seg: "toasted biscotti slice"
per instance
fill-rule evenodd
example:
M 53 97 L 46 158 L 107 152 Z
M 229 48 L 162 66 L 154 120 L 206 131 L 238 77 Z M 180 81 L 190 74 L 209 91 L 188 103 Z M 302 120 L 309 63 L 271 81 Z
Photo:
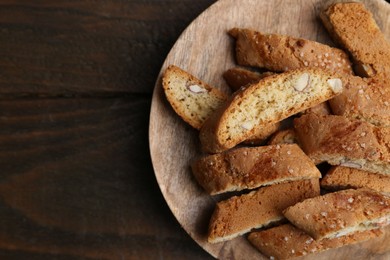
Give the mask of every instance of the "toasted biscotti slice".
M 358 75 L 366 77 L 371 77 L 376 75 L 388 77 L 390 74 L 390 44 L 378 27 L 370 11 L 365 8 L 364 3 L 352 2 L 346 3 L 337 3 L 332 5 L 321 13 L 320 18 L 334 40 L 350 53 L 355 63 L 355 70 Z
M 196 129 L 200 129 L 204 122 L 216 108 L 220 107 L 227 99 L 227 95 L 215 88 L 208 85 L 187 72 L 174 65 L 170 65 L 164 73 L 162 80 L 162 85 L 167 99 L 177 114 L 186 122 Z
M 338 165 L 355 168 L 385 175 L 390 175 L 390 128 L 381 128 L 364 121 L 348 119 L 344 117 L 335 115 L 321 116 L 314 114 L 308 114 L 294 120 L 294 127 L 301 147 L 306 154 L 315 161 L 326 161 L 332 165 Z
M 291 181 L 315 178 L 320 178 L 321 174 L 312 161 L 296 144 L 283 144 L 277 145 L 254 147 L 244 147 L 226 151 L 222 153 L 205 156 L 195 161 L 192 165 L 192 171 L 199 184 L 209 193 L 213 195 L 225 192 L 247 189 L 253 189 L 262 186 Z
M 343 116 L 354 119 L 358 119 L 366 121 L 377 126 L 386 127 L 390 127 L 390 84 L 386 79 L 372 78 L 362 78 L 355 76 L 348 76 L 345 81 L 344 91 L 339 95 L 329 101 L 330 106 L 334 114 Z
M 361 189 L 351 189 L 339 191 L 312 198 L 307 199 L 284 210 L 284 215 L 292 224 L 301 229 L 317 240 L 328 238 L 333 238 L 342 236 L 357 232 L 375 229 L 386 226 L 390 223 L 390 197 L 370 189 L 363 188 Z
M 267 72 L 261 73 L 246 69 L 237 67 L 225 71 L 224 76 L 225 80 L 231 89 L 235 91 L 239 90 L 241 87 L 256 83 L 261 79 L 276 74 L 272 72 Z M 317 105 L 302 112 L 303 113 L 311 113 L 311 112 L 323 114 L 330 114 L 330 110 L 329 106 L 326 101 Z
M 262 73 L 238 67 L 234 67 L 226 71 L 223 75 L 224 78 L 226 82 L 233 91 L 237 91 L 238 90 L 242 87 L 247 85 L 250 84 L 256 83 L 263 78 L 270 76 L 274 74 L 273 72 L 264 72 Z
M 241 87 L 256 83 L 261 79 L 274 74 L 273 72 L 267 72 L 261 73 L 247 69 L 237 67 L 227 70 L 223 75 L 226 82 L 233 91 L 238 91 Z M 243 142 L 244 144 L 255 145 L 262 145 L 267 138 L 269 137 L 279 129 L 281 124 L 282 123 L 278 122 L 277 123 L 265 125 L 264 124 L 262 128 L 258 128 L 256 132 L 253 135 L 253 136 L 247 139 Z
M 315 179 L 291 182 L 273 185 L 256 190 L 244 195 L 232 197 L 217 204 L 210 220 L 209 226 L 208 239 L 209 243 L 215 243 L 229 240 L 246 233 L 255 228 L 260 228 L 284 219 L 282 211 L 288 207 L 306 199 L 314 197 L 320 194 L 319 182 L 318 178 Z
M 253 30 L 247 29 L 233 28 L 228 33 L 236 39 L 236 60 L 239 65 L 249 66 L 253 66 L 266 69 L 272 71 L 280 72 L 307 67 L 318 67 L 339 73 L 341 72 L 349 74 L 353 73 L 351 65 L 347 55 L 344 51 L 314 41 L 282 35 L 272 34 L 263 34 Z
M 163 86 L 167 99 L 177 114 L 186 122 L 196 129 L 200 129 L 204 122 L 216 108 L 220 107 L 224 103 L 227 98 L 227 95 L 215 88 L 210 86 L 187 72 L 171 64 L 166 70 L 163 77 Z M 274 123 L 258 129 L 245 142 L 249 144 L 256 145 L 262 144 L 267 138 L 279 129 L 280 123 Z
M 352 188 L 369 188 L 379 192 L 385 193 L 390 195 L 390 176 L 387 176 L 368 172 L 353 168 L 338 166 L 334 166 L 326 173 L 325 177 L 322 178 L 320 184 L 324 189 L 333 190 L 345 189 Z
M 200 138 L 204 151 L 211 153 L 217 153 L 231 148 L 245 140 L 252 135 L 258 129 L 265 125 L 276 123 L 294 114 L 314 106 L 327 100 L 341 93 L 343 89 L 343 81 L 336 75 L 324 70 L 311 68 L 313 69 L 301 69 L 287 72 L 267 77 L 261 80 L 256 84 L 251 85 L 238 91 L 223 105 L 207 119 L 200 131 Z
M 324 239 L 317 241 L 315 240 L 303 231 L 290 224 L 285 224 L 280 226 L 275 227 L 265 230 L 251 232 L 248 236 L 248 240 L 261 252 L 271 258 L 276 259 L 289 259 L 293 258 L 321 252 L 330 249 L 358 243 L 383 235 L 383 231 L 379 229 L 357 232 L 348 235 L 330 239 Z

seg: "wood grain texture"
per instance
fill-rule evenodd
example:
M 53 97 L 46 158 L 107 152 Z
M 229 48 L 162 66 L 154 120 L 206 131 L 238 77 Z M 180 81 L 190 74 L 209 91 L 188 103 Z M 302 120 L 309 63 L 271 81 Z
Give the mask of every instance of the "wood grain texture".
M 178 224 L 162 197 L 154 175 L 150 159 L 147 139 L 151 96 L 156 77 L 167 54 L 178 37 L 188 24 L 215 0 L 170 0 L 166 1 L 150 0 L 105 0 L 49 1 L 5 0 L 0 2 L 0 224 L 0 259 L 206 259 L 211 258 Z
M 89 95 L 111 93 L 152 93 L 154 82 L 165 56 L 180 33 L 196 16 L 214 1 L 208 0 L 192 1 L 188 0 L 150 1 L 143 0 L 133 1 L 111 0 L 96 1 L 90 0 L 74 1 L 45 1 L 5 0 L 0 2 L 0 96 L 40 95 L 61 96 L 75 93 Z
M 175 114 L 166 101 L 161 86 L 161 74 L 169 64 L 174 64 L 189 72 L 202 80 L 227 92 L 228 88 L 222 77 L 224 71 L 235 66 L 233 55 L 233 40 L 225 33 L 233 27 L 248 27 L 267 33 L 279 33 L 314 40 L 334 46 L 327 33 L 318 18 L 318 13 L 324 6 L 333 1 L 309 0 L 268 1 L 258 0 L 252 0 L 244 1 L 239 4 L 233 0 L 221 0 L 209 8 L 188 27 L 175 44 L 164 63 L 155 87 L 151 112 L 149 134 L 152 159 L 158 182 L 166 200 L 173 213 L 184 228 L 205 250 L 215 257 L 223 259 L 260 259 L 264 257 L 252 247 L 243 236 L 227 242 L 215 244 L 207 243 L 206 234 L 209 219 L 216 202 L 222 198 L 217 196 L 211 197 L 196 184 L 189 167 L 190 161 L 201 155 L 200 146 L 197 132 L 189 127 Z M 387 231 L 386 236 L 361 244 L 328 251 L 317 255 L 307 257 L 307 259 L 386 259 L 390 257 L 390 235 Z M 386 36 L 390 38 L 390 6 L 383 0 L 367 1 L 367 7 L 374 13 L 380 27 Z
M 148 96 L 135 95 L 124 98 L 100 99 L 33 99 L 0 101 L 0 167 L 1 171 L 0 184 L 0 255 L 16 259 L 25 257 L 29 259 L 57 258 L 70 259 L 151 259 L 164 258 L 169 259 L 182 258 L 195 259 L 206 256 L 179 227 L 166 206 L 153 176 L 147 146 L 147 126 L 148 118 L 144 115 L 149 111 L 150 101 Z

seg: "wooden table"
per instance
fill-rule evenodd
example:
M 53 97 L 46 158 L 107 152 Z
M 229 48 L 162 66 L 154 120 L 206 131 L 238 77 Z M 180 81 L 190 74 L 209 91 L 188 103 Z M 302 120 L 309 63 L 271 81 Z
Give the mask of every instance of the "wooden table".
M 57 1 L 1 0 L 0 5 L 0 177 L 0 259 L 207 259 L 212 258 L 192 240 L 180 226 L 171 213 L 162 196 L 156 181 L 150 159 L 148 144 L 148 123 L 152 93 L 157 75 L 168 52 L 179 35 L 192 20 L 215 1 L 209 0 L 123 1 L 61 0 Z

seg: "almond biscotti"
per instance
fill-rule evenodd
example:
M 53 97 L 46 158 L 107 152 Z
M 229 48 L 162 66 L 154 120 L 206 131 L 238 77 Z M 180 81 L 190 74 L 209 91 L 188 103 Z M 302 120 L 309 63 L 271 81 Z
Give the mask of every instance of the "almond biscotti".
M 350 53 L 355 63 L 355 71 L 361 76 L 367 77 L 378 76 L 390 76 L 390 44 L 378 27 L 370 11 L 366 9 L 363 3 L 351 2 L 346 3 L 336 3 L 327 8 L 320 16 L 325 26 L 334 40 Z
M 348 119 L 344 117 L 335 115 L 321 116 L 314 114 L 308 114 L 294 120 L 295 131 L 301 147 L 306 154 L 315 161 L 326 161 L 332 165 L 338 165 L 350 167 L 386 175 L 390 175 L 390 128 L 381 128 L 364 121 Z
M 320 184 L 322 188 L 330 190 L 346 189 L 351 188 L 369 188 L 379 192 L 385 193 L 390 195 L 390 176 L 387 176 L 368 172 L 353 168 L 347 167 L 338 166 L 334 166 L 326 173 L 325 177 L 322 178 Z
M 362 78 L 355 76 L 349 76 L 345 81 L 344 91 L 339 95 L 329 101 L 329 103 L 333 113 L 337 115 L 341 115 L 350 118 L 363 120 L 380 127 L 390 127 L 390 82 L 384 79 L 374 78 Z
M 319 182 L 318 178 L 310 180 L 298 181 L 279 184 L 261 188 L 244 195 L 232 197 L 224 201 L 218 202 L 212 215 L 209 226 L 208 239 L 209 243 L 215 243 L 229 240 L 246 233 L 255 228 L 259 228 L 280 221 L 284 219 L 282 211 L 288 207 L 306 199 L 314 197 L 320 194 Z
M 320 178 L 321 174 L 309 157 L 295 144 L 282 144 L 280 145 L 275 145 L 255 147 L 244 147 L 226 151 L 222 153 L 205 156 L 196 161 L 192 165 L 192 171 L 199 184 L 211 195 L 232 191 L 238 191 L 246 189 L 252 189 L 263 186 L 292 181 L 315 178 Z
M 166 97 L 174 110 L 182 119 L 196 129 L 200 129 L 204 122 L 216 108 L 220 107 L 227 99 L 227 95 L 217 89 L 212 87 L 196 78 L 192 75 L 174 65 L 170 65 L 166 70 L 162 79 L 162 83 Z
M 283 225 L 260 231 L 255 231 L 249 234 L 248 239 L 251 243 L 253 245 L 261 252 L 272 259 L 289 259 L 293 258 L 321 252 L 330 249 L 358 243 L 383 235 L 383 232 L 379 229 L 357 232 L 348 235 L 330 239 L 324 239 L 317 241 L 315 240 L 303 231 L 290 224 L 285 224 Z
M 284 215 L 292 224 L 301 229 L 317 240 L 328 238 L 340 237 L 346 235 L 356 232 L 376 229 L 390 224 L 390 197 L 369 189 L 350 189 L 327 194 L 313 198 L 307 199 L 288 208 L 284 211 Z
M 340 94 L 343 90 L 343 82 L 337 75 L 321 69 L 301 69 L 282 73 L 264 78 L 257 83 L 244 88 L 237 92 L 223 105 L 207 119 L 200 131 L 200 140 L 203 148 L 206 152 L 215 153 L 223 151 L 233 147 L 250 137 L 255 131 L 264 125 L 276 123 L 292 115 L 321 103 Z
M 317 67 L 329 70 L 334 72 L 352 74 L 352 67 L 347 55 L 344 51 L 317 42 L 283 35 L 271 34 L 263 34 L 254 30 L 234 28 L 228 33 L 236 39 L 236 60 L 239 65 L 253 66 L 261 68 L 265 68 L 271 71 L 279 72 L 306 67 Z

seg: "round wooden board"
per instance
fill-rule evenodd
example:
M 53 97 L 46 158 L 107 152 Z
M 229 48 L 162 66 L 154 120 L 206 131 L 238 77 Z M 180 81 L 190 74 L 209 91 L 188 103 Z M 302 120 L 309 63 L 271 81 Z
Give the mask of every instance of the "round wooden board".
M 318 41 L 326 44 L 333 45 L 327 33 L 318 19 L 318 12 L 332 1 L 314 0 L 285 0 L 281 1 L 251 0 L 240 1 L 234 0 L 220 0 L 205 11 L 184 31 L 170 52 L 163 65 L 155 86 L 151 108 L 149 134 L 150 150 L 155 174 L 163 195 L 174 215 L 182 226 L 197 243 L 213 256 L 222 259 L 260 259 L 265 258 L 249 244 L 245 237 L 240 237 L 224 243 L 212 244 L 208 243 L 206 237 L 207 228 L 209 219 L 216 203 L 222 197 L 211 197 L 199 186 L 193 178 L 190 168 L 190 162 L 201 154 L 197 131 L 188 126 L 175 114 L 165 98 L 161 85 L 161 76 L 168 65 L 173 64 L 178 66 L 204 81 L 225 91 L 229 91 L 222 77 L 223 72 L 235 66 L 233 54 L 233 41 L 227 34 L 227 30 L 234 27 L 242 27 L 251 28 L 266 33 L 273 33 L 284 34 Z M 331 250 L 319 254 L 306 257 L 306 259 L 390 259 L 390 229 L 388 229 L 385 236 L 359 244 Z M 383 32 L 390 38 L 390 5 L 383 0 L 365 0 L 365 5 L 372 11 L 377 22 Z

